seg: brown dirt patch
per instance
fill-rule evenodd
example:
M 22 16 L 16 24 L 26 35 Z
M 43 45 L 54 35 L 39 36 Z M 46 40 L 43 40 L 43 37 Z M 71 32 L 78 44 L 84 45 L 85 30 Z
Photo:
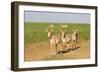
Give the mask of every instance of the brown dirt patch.
M 61 55 L 52 56 L 50 55 L 52 50 L 51 49 L 48 42 L 46 43 L 47 42 L 40 43 L 36 43 L 26 44 L 25 47 L 24 53 L 25 51 L 24 56 L 25 54 L 24 59 L 26 61 L 33 61 L 48 60 L 55 60 L 70 59 L 85 59 L 90 58 L 90 45 L 89 40 L 87 41 L 80 41 L 80 43 L 78 45 L 81 47 L 77 49 L 69 52 L 67 53 L 65 53 Z

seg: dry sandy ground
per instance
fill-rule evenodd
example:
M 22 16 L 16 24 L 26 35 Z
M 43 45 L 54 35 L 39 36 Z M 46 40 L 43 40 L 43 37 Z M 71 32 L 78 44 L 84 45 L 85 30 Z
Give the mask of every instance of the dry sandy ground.
M 51 56 L 51 51 L 52 51 L 49 45 L 49 43 L 39 43 L 41 44 L 37 43 L 34 43 L 25 45 L 25 52 L 24 50 L 25 54 L 24 52 L 25 55 L 24 60 L 27 61 L 33 61 L 48 60 L 55 60 L 70 59 L 83 59 L 90 58 L 90 46 L 89 41 L 81 41 L 81 43 L 77 44 L 81 47 L 75 50 L 72 50 L 66 53 L 55 55 L 57 56 Z

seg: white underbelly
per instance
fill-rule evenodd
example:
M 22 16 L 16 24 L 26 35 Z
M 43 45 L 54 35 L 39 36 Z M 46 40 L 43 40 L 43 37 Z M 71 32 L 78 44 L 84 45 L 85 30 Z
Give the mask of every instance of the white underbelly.
M 50 43 L 56 44 L 60 41 L 58 40 L 54 40 L 50 39 Z

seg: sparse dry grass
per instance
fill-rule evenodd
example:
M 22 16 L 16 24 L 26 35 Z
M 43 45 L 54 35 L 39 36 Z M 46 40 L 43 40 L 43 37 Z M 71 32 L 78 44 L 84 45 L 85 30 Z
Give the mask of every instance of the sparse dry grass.
M 73 50 L 67 53 L 55 55 L 53 56 L 51 55 L 51 51 L 52 51 L 49 45 L 49 43 L 34 43 L 25 45 L 25 61 L 34 61 L 38 60 L 36 61 L 45 60 L 56 60 L 71 59 L 83 59 L 90 58 L 90 53 L 89 40 L 87 41 L 81 41 L 80 44 L 77 45 L 81 45 L 79 46 L 81 47 L 75 50 Z

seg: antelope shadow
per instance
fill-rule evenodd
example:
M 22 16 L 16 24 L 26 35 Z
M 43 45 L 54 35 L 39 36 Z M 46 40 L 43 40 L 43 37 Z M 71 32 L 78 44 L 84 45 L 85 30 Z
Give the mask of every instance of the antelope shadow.
M 80 46 L 75 47 L 77 48 L 68 48 L 67 50 L 59 51 L 58 50 L 57 54 L 63 53 L 61 54 L 72 52 L 70 51 L 74 51 L 80 48 Z

